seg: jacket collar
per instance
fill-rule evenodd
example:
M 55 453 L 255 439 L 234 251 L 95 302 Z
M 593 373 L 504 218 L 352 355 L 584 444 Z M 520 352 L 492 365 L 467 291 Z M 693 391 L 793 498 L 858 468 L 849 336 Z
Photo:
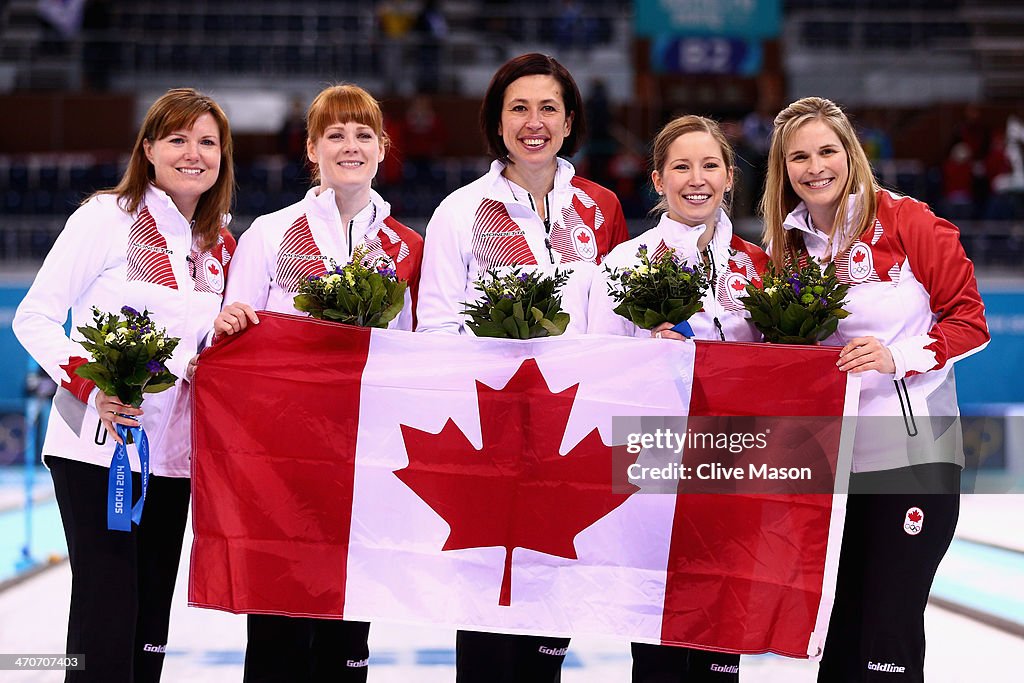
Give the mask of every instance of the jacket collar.
M 673 249 L 687 261 L 691 261 L 696 258 L 698 252 L 697 244 L 700 237 L 706 229 L 706 225 L 689 226 L 671 219 L 665 212 L 661 218 L 658 225 L 659 236 L 666 246 Z M 725 211 L 719 207 L 716 225 L 710 244 L 717 261 L 721 261 L 723 257 L 727 256 L 733 233 L 733 227 L 731 221 Z
M 370 188 L 370 202 L 353 217 L 354 225 L 353 240 L 356 235 L 363 237 L 376 233 L 385 220 L 391 213 L 390 204 L 383 199 L 376 191 Z M 305 197 L 307 203 L 311 208 L 309 212 L 328 225 L 335 225 L 339 223 L 340 216 L 335 199 L 335 191 L 330 188 L 325 188 L 317 194 L 320 186 L 309 188 Z
M 506 167 L 506 163 L 495 159 L 491 164 L 488 173 L 484 176 L 485 182 L 485 198 L 507 203 L 514 203 L 529 204 L 529 199 L 523 195 L 523 191 L 512 189 L 518 187 L 501 174 Z M 571 187 L 571 181 L 575 176 L 575 169 L 571 163 L 560 157 L 556 157 L 556 170 L 553 191 L 556 195 L 561 191 Z

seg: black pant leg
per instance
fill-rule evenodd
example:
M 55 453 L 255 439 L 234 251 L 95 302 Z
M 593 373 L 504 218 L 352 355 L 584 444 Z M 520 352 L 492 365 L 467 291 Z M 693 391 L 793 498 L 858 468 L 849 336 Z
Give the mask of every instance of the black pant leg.
M 311 658 L 312 681 L 320 682 L 335 681 L 347 683 L 365 683 L 367 679 L 369 658 L 368 638 L 370 622 L 325 619 L 316 621 L 312 628 Z
M 157 683 L 160 679 L 167 644 L 171 604 L 178 571 L 190 497 L 190 480 L 186 478 L 151 477 L 141 523 L 137 529 L 138 581 L 139 590 L 134 663 L 134 683 Z
M 106 513 L 108 468 L 58 457 L 47 457 L 69 550 L 69 559 L 72 571 L 72 585 L 67 638 L 67 654 L 84 656 L 85 669 L 81 671 L 67 671 L 65 681 L 69 683 L 105 683 L 134 680 L 132 669 L 137 611 L 136 530 L 129 532 L 107 530 Z M 133 482 L 133 490 L 139 490 L 137 474 Z
M 820 661 L 817 679 L 819 683 L 832 683 L 844 680 L 844 672 L 853 670 L 859 665 L 863 616 L 861 609 L 864 603 L 864 591 L 865 527 L 868 503 L 867 496 L 852 494 L 848 496 L 833 607 L 831 613 L 824 651 Z
M 516 653 L 515 669 L 517 683 L 559 683 L 561 674 L 561 668 L 567 652 L 570 639 L 547 636 L 521 635 L 509 635 L 513 640 Z
M 738 683 L 739 675 L 740 655 L 693 649 L 688 649 L 688 662 L 686 683 Z
M 632 661 L 632 683 L 697 683 L 707 681 L 714 683 L 736 683 L 739 679 L 739 655 L 714 652 L 689 648 L 641 643 L 631 643 Z
M 517 652 L 515 640 L 517 636 L 499 633 L 459 630 L 456 636 L 456 683 L 517 683 L 515 668 Z
M 829 649 L 837 650 L 840 662 L 819 673 L 821 683 L 853 681 L 890 681 L 895 675 L 906 683 L 922 683 L 925 649 L 924 612 L 936 570 L 952 539 L 959 511 L 959 494 L 955 492 L 937 493 L 933 491 L 956 491 L 959 485 L 959 467 L 948 464 L 927 464 L 880 473 L 864 478 L 876 490 L 887 487 L 894 492 L 862 494 L 857 506 L 862 532 L 859 580 L 863 588 L 858 622 L 854 624 L 831 624 L 825 654 L 829 656 Z M 833 636 L 833 628 L 858 630 L 857 648 L 850 653 L 851 645 Z M 920 530 L 909 534 L 905 526 L 912 508 L 921 510 Z
M 312 629 L 317 620 L 274 615 L 248 615 L 247 620 L 247 633 L 248 637 L 245 656 L 243 683 L 292 683 L 311 680 L 310 650 L 312 641 Z
M 632 683 L 683 683 L 688 664 L 688 648 L 633 642 L 631 646 L 632 662 Z

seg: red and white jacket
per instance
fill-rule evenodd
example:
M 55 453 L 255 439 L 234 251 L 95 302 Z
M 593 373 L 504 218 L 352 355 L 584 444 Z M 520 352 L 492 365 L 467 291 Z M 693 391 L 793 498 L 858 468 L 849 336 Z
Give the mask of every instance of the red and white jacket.
M 874 471 L 930 462 L 963 462 L 960 428 L 954 424 L 958 414 L 953 363 L 983 349 L 990 339 L 973 267 L 960 244 L 958 228 L 937 216 L 923 202 L 879 190 L 875 223 L 846 251 L 831 254 L 840 281 L 850 285 L 845 308 L 850 314 L 824 344 L 842 346 L 855 337 L 874 336 L 891 351 L 896 369 L 895 374 L 862 373 L 858 427 L 854 448 L 854 471 Z M 808 253 L 819 260 L 826 256 L 827 236 L 808 225 L 807 207 L 802 203 L 784 220 L 785 229 L 801 231 Z M 832 252 L 838 252 L 838 238 Z
M 529 193 L 503 176 L 504 163 L 495 160 L 487 174 L 447 196 L 435 211 L 427 227 L 418 313 L 418 330 L 431 332 L 468 333 L 464 325 L 463 303 L 478 300 L 480 293 L 473 284 L 490 268 L 503 272 L 520 265 L 525 273 L 537 270 L 550 275 L 557 269 L 574 271 L 562 291 L 562 309 L 570 314 L 569 334 L 586 332 L 587 295 L 593 271 L 611 249 L 629 237 L 619 200 L 611 191 L 576 175 L 571 163 L 558 158 L 553 189 L 547 197 L 550 231 L 532 205 Z
M 139 311 L 148 310 L 156 326 L 166 328 L 169 336 L 182 338 L 166 367 L 180 378 L 184 376 L 188 362 L 202 347 L 220 310 L 228 266 L 236 243 L 225 227 L 212 250 L 199 250 L 190 226 L 167 194 L 151 185 L 135 215 L 121 210 L 114 195 L 95 196 L 74 212 L 46 258 L 14 318 L 13 329 L 20 342 L 59 387 L 54 398 L 42 453 L 108 467 L 115 445 L 103 429 L 95 409 L 95 384 L 78 376 L 73 370 L 92 359 L 81 345 L 77 327 L 93 324 L 92 306 L 104 312 L 116 312 L 126 305 Z M 150 442 L 152 475 L 189 477 L 191 400 L 187 385 L 180 379 L 171 390 L 145 396 L 141 421 Z M 63 325 L 71 309 L 71 337 L 66 336 Z M 133 470 L 139 470 L 134 449 L 129 449 Z
M 752 323 L 741 301 L 747 284 L 760 279 L 767 262 L 767 257 L 762 249 L 735 235 L 729 217 L 720 208 L 714 233 L 709 245 L 714 261 L 715 284 L 704 294 L 702 309 L 688 320 L 697 339 L 737 341 L 760 341 L 763 337 Z M 589 299 L 588 332 L 640 337 L 650 337 L 650 331 L 639 327 L 613 311 L 617 304 L 608 292 L 608 274 L 605 268 L 618 269 L 632 268 L 639 263 L 637 252 L 641 245 L 646 245 L 652 262 L 658 259 L 669 249 L 674 249 L 677 263 L 695 264 L 701 259 L 696 244 L 706 225 L 689 226 L 674 220 L 663 214 L 658 224 L 638 237 L 623 243 L 613 249 L 593 277 Z
M 389 324 L 389 328 L 412 330 L 424 238 L 389 215 L 391 206 L 372 190 L 370 203 L 347 224 L 343 226 L 332 189 L 311 188 L 302 200 L 281 210 L 258 217 L 240 237 L 224 302 L 244 302 L 257 309 L 301 315 L 293 303 L 301 280 L 326 273 L 331 259 L 340 266 L 350 263 L 353 250 L 361 246 L 369 250 L 368 257 L 395 270 L 399 279 L 407 280 L 406 301 L 401 313 Z

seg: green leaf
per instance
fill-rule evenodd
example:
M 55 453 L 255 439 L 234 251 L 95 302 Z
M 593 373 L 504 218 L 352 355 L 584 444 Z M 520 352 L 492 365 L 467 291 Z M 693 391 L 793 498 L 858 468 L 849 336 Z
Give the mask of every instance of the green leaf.
M 520 338 L 518 335 L 518 327 L 514 318 L 512 317 L 507 317 L 502 321 L 501 326 L 506 332 L 506 337 L 514 339 Z
M 173 380 L 169 382 L 149 382 L 141 389 L 145 393 L 159 393 L 173 387 L 175 383 Z
M 781 328 L 788 333 L 792 334 L 799 330 L 803 322 L 807 317 L 808 313 L 802 305 L 793 302 L 783 311 L 781 319 Z

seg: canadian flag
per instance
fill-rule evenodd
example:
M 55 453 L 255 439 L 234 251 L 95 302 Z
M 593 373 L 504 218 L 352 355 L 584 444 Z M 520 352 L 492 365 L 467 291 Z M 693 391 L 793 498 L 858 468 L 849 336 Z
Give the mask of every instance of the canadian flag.
M 743 653 L 773 652 L 798 658 L 820 655 L 831 606 L 846 497 L 833 493 L 849 470 L 849 435 L 841 416 L 855 414 L 857 387 L 834 367 L 838 349 L 702 342 L 690 344 L 597 335 L 523 342 L 354 328 L 306 318 L 261 312 L 259 325 L 204 352 L 194 382 L 193 545 L 189 604 L 235 612 L 427 623 L 479 630 L 564 635 L 593 634 Z M 735 431 L 737 426 L 766 435 L 767 448 L 747 447 L 741 453 L 706 445 L 681 448 L 674 464 L 691 468 L 691 478 L 658 495 L 624 480 L 629 464 L 643 465 L 648 452 L 630 456 L 620 426 L 687 416 L 683 432 Z M 734 479 L 702 481 L 692 470 L 748 472 L 754 457 L 779 466 L 806 465 L 818 479 L 812 491 L 742 489 Z

